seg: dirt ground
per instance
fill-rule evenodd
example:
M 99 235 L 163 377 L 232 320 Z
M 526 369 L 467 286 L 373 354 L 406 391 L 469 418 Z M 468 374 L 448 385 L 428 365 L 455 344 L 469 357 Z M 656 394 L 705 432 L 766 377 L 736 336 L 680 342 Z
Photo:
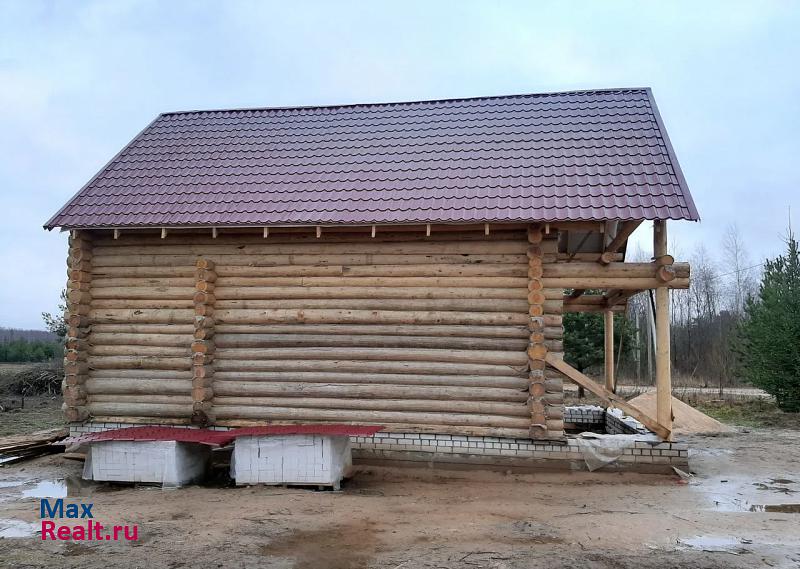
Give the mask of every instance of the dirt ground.
M 686 485 L 676 476 L 584 472 L 525 474 L 361 467 L 340 493 L 275 487 L 191 487 L 169 490 L 152 487 L 130 487 L 80 482 L 81 464 L 56 454 L 0 469 L 0 535 L 23 535 L 0 539 L 0 567 L 72 567 L 84 569 L 114 567 L 170 568 L 191 567 L 333 569 L 377 567 L 397 569 L 432 568 L 630 568 L 800 567 L 800 516 L 773 510 L 794 510 L 800 499 L 800 447 L 794 430 L 753 429 L 729 437 L 691 437 L 693 478 Z M 139 541 L 44 542 L 35 531 L 40 528 L 38 495 L 61 496 L 66 489 L 69 503 L 92 501 L 95 520 L 104 524 L 137 524 Z

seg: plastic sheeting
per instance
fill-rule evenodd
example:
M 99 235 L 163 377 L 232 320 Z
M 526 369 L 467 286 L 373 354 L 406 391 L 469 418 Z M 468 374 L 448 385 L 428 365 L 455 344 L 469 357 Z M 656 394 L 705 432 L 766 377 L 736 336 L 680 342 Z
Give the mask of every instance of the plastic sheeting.
M 623 454 L 625 449 L 634 447 L 636 442 L 647 441 L 659 441 L 655 434 L 651 437 L 635 434 L 628 435 L 618 434 L 608 434 L 582 433 L 575 439 L 589 471 L 594 471 L 617 460 Z

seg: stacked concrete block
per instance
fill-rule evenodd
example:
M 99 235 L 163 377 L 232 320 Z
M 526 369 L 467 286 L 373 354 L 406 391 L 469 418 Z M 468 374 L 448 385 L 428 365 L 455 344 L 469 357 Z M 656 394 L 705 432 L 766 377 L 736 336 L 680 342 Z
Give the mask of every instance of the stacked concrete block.
M 350 438 L 346 436 L 304 435 L 293 435 L 277 436 L 264 436 L 238 437 L 235 442 L 231 465 L 231 477 L 235 479 L 237 485 L 266 484 L 324 485 L 339 488 L 341 481 L 352 464 Z
M 152 483 L 170 487 L 180 486 L 201 480 L 205 474 L 210 457 L 210 448 L 205 445 L 168 441 L 100 441 L 91 444 L 84 467 L 83 478 L 91 480 L 136 483 Z

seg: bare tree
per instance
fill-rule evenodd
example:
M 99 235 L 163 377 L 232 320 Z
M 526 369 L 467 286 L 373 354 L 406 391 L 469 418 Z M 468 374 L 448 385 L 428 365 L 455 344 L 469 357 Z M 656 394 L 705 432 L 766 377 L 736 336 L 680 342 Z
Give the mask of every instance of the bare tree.
M 743 314 L 746 299 L 756 291 L 756 276 L 743 239 L 737 225 L 733 223 L 726 227 L 722 242 L 723 258 L 726 269 L 724 276 L 726 280 L 723 285 L 726 293 L 726 308 L 737 317 Z

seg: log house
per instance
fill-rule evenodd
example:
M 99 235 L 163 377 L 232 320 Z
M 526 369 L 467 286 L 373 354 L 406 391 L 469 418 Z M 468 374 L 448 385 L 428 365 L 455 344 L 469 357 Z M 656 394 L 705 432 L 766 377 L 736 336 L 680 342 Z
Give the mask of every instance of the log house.
M 665 439 L 670 438 L 669 289 L 689 287 L 690 267 L 667 254 L 667 221 L 699 219 L 651 92 L 645 88 L 369 105 L 165 113 L 152 122 L 44 226 L 70 231 L 68 263 L 68 337 L 65 356 L 64 409 L 67 421 L 228 427 L 299 422 L 367 423 L 384 425 L 387 431 L 558 440 L 564 437 L 563 381 L 573 381 L 627 412 Z M 613 313 L 623 311 L 633 293 L 656 290 L 658 415 L 648 418 L 615 395 Z M 594 312 L 606 315 L 605 382 L 600 385 L 563 362 L 563 313 Z M 654 259 L 645 263 L 625 262 L 627 241 L 636 228 L 653 226 Z

